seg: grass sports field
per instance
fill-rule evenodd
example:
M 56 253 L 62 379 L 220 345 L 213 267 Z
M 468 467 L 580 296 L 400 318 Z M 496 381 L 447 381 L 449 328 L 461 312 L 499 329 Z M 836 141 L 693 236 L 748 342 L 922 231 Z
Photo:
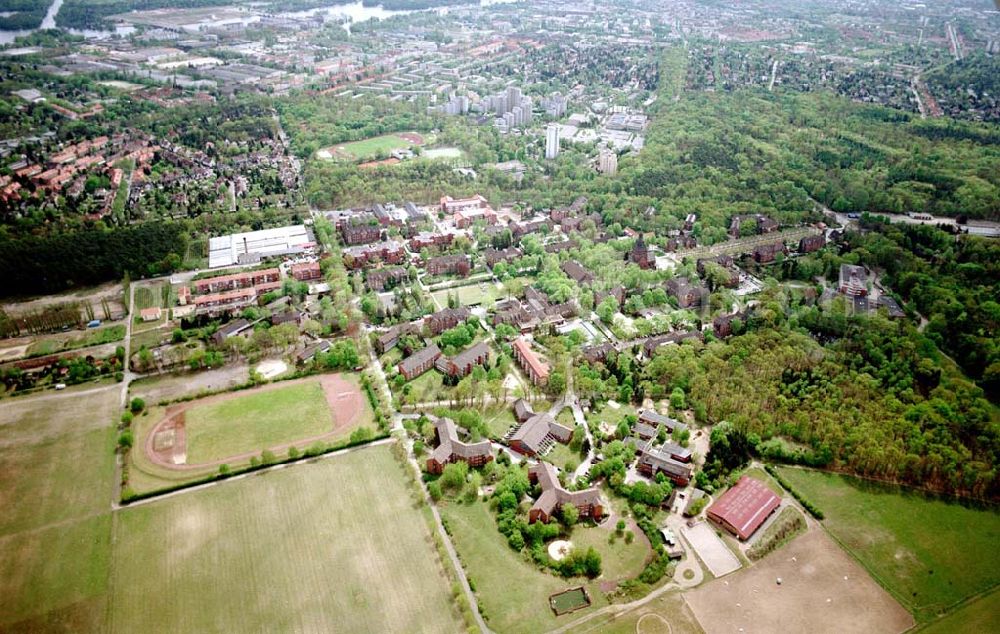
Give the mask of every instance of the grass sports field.
M 0 520 L 0 622 L 0 631 L 96 631 L 104 614 L 110 556 L 111 518 L 110 503 L 114 483 L 113 427 L 120 391 L 114 388 L 70 394 L 62 393 L 5 401 L 0 408 L 0 502 L 5 510 Z
M 450 596 L 449 585 L 434 549 L 427 524 L 416 509 L 401 466 L 395 462 L 388 447 L 374 447 L 238 481 L 121 511 L 117 516 L 111 631 L 116 632 L 283 631 L 340 632 L 453 632 L 462 629 Z M 169 579 L 169 592 L 162 584 Z
M 219 464 L 226 463 L 231 469 L 244 466 L 268 448 L 277 456 L 285 456 L 292 444 L 302 451 L 318 440 L 329 445 L 347 442 L 352 432 L 363 425 L 373 429 L 373 413 L 359 386 L 358 377 L 352 374 L 325 374 L 315 377 L 268 384 L 254 389 L 221 394 L 167 407 L 154 407 L 133 421 L 137 448 L 130 453 L 130 486 L 136 493 L 143 493 L 202 478 L 217 472 Z M 218 376 L 212 380 L 224 384 L 233 377 Z M 145 387 L 147 392 L 156 385 Z
M 893 492 L 881 487 L 874 487 L 854 478 L 801 469 L 781 468 L 781 474 L 808 499 L 822 510 L 826 517 L 823 525 L 921 622 L 929 620 L 966 598 L 996 586 L 1000 581 L 1000 514 L 994 511 L 976 510 L 911 492 Z
M 421 145 L 425 142 L 421 135 L 414 133 L 397 133 L 384 135 L 363 140 L 339 144 L 319 151 L 318 156 L 323 159 L 340 158 L 346 158 L 356 160 L 364 160 L 387 154 L 393 149 L 409 148 L 415 145 Z
M 333 414 L 326 400 L 323 389 L 318 380 L 279 387 L 281 388 L 248 394 L 195 406 L 185 411 L 188 464 L 199 464 L 211 462 L 246 452 L 256 451 L 299 439 L 322 435 L 332 428 Z

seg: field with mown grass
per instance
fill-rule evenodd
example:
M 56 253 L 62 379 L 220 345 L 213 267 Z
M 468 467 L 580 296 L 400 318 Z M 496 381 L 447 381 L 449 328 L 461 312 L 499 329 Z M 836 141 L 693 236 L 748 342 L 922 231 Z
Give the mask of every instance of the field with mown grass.
M 120 392 L 112 388 L 75 394 L 64 393 L 7 400 L 0 409 L 0 503 L 4 509 L 0 522 L 0 631 L 96 631 L 104 615 L 111 548 L 111 502 L 114 492 L 114 424 Z
M 417 508 L 401 467 L 383 445 L 240 480 L 121 511 L 117 519 L 113 586 L 116 592 L 110 611 L 112 632 L 284 631 L 347 632 L 454 632 L 463 629 L 450 594 L 450 585 L 435 550 L 429 528 Z
M 980 510 L 907 490 L 895 490 L 851 477 L 797 468 L 781 467 L 779 472 L 797 490 L 825 514 L 824 526 L 921 623 L 948 611 L 964 599 L 1000 585 L 1000 514 L 994 510 Z

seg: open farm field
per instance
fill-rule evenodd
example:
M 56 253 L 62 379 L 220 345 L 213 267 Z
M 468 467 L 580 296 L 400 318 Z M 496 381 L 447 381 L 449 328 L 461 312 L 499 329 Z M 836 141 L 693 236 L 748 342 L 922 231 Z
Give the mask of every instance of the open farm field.
M 914 492 L 896 492 L 849 477 L 802 469 L 781 468 L 781 474 L 801 493 L 825 513 L 824 526 L 920 621 L 929 620 L 966 598 L 996 586 L 1000 580 L 1000 513 L 988 510 L 978 510 L 939 500 Z
M 455 632 L 461 627 L 451 600 L 447 579 L 435 552 L 427 525 L 414 505 L 402 471 L 387 447 L 375 447 L 234 482 L 122 511 L 117 517 L 119 541 L 114 564 L 115 597 L 111 608 L 112 632 L 156 631 L 161 632 L 228 631 Z M 170 579 L 169 591 L 161 584 Z

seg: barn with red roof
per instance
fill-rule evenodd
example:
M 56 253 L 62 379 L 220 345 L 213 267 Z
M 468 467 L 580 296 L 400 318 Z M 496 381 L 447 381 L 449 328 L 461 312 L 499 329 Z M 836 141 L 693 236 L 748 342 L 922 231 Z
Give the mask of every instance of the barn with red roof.
M 781 499 L 763 483 L 748 476 L 742 476 L 738 482 L 721 496 L 707 511 L 708 517 L 742 540 L 748 539 L 780 505 Z

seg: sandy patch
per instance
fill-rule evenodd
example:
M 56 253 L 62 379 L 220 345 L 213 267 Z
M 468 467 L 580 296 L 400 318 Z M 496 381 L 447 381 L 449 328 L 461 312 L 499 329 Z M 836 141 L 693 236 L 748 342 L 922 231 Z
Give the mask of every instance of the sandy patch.
M 287 364 L 281 360 L 264 360 L 257 366 L 256 371 L 266 379 L 271 379 L 285 372 L 288 368 Z
M 556 561 L 562 561 L 569 553 L 573 547 L 572 542 L 567 540 L 555 540 L 548 545 L 547 550 L 550 558 Z
M 706 632 L 742 632 L 746 634 L 781 632 L 800 632 L 842 634 L 882 633 L 893 634 L 907 630 L 914 622 L 912 616 L 869 576 L 866 571 L 821 529 L 814 529 L 747 569 L 708 583 L 684 596 Z

